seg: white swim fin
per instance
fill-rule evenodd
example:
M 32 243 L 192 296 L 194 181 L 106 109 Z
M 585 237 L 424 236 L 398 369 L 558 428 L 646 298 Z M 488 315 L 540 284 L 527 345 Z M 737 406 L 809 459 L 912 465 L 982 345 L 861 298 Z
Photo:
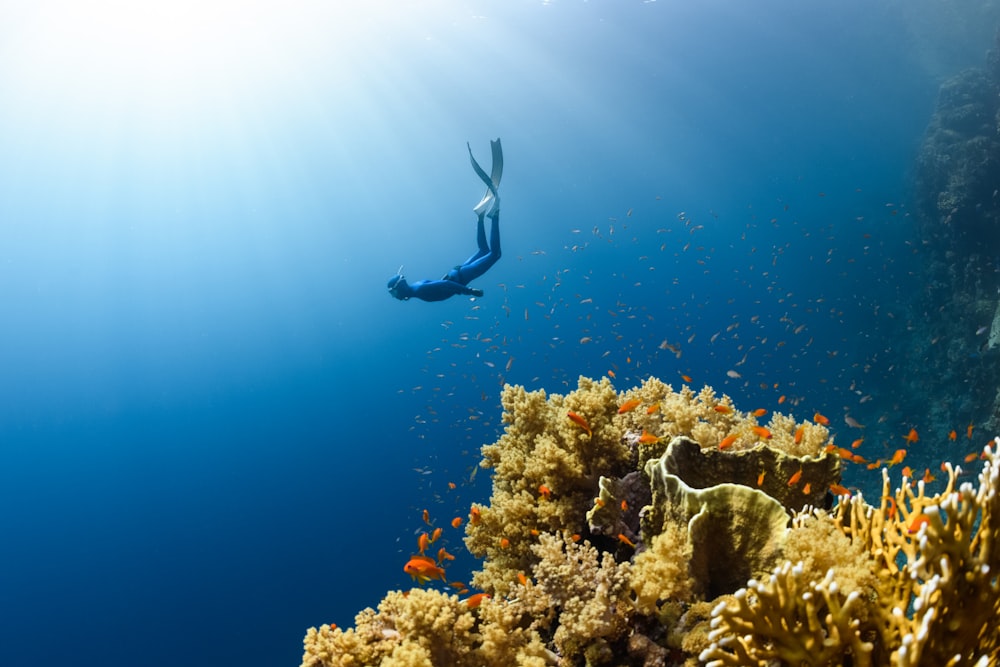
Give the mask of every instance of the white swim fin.
M 473 209 L 478 217 L 488 212 L 492 214 L 499 209 L 499 197 L 497 191 L 502 177 L 503 167 L 503 158 L 501 142 L 499 138 L 491 142 L 492 162 L 491 173 L 489 177 L 475 159 L 471 150 L 471 146 L 467 143 L 471 162 L 474 170 L 488 188 L 482 199 Z

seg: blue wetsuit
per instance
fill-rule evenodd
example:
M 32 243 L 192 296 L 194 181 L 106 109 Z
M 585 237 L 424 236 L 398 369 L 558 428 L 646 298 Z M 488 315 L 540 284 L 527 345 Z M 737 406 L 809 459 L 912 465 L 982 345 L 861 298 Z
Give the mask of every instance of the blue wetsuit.
M 491 142 L 492 162 L 491 174 L 487 175 L 474 158 L 471 148 L 467 143 L 471 163 L 474 170 L 487 187 L 487 191 L 482 200 L 473 210 L 478 216 L 478 227 L 477 236 L 478 250 L 463 264 L 452 269 L 440 280 L 424 280 L 410 285 L 400 273 L 390 279 L 387 285 L 390 295 L 399 300 L 419 299 L 427 302 L 441 301 L 456 295 L 483 296 L 482 290 L 468 287 L 469 283 L 485 273 L 501 256 L 499 225 L 499 197 L 497 193 L 503 170 L 503 155 L 499 138 Z M 487 244 L 484 220 L 488 216 L 491 221 L 490 240 Z
M 428 302 L 441 301 L 457 295 L 482 296 L 483 291 L 468 287 L 468 283 L 482 275 L 499 260 L 501 254 L 499 224 L 499 209 L 489 214 L 491 222 L 491 230 L 489 244 L 487 240 L 483 213 L 478 216 L 477 231 L 478 251 L 461 265 L 454 267 L 440 280 L 423 280 L 410 285 L 401 274 L 394 277 L 388 283 L 389 292 L 397 299 L 404 300 L 415 298 Z

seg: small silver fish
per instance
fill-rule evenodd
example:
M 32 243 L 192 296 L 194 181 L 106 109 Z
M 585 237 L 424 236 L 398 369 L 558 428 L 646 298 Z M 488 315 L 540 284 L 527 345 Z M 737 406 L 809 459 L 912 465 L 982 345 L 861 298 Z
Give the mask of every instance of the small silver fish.
M 978 328 L 974 334 L 978 336 L 983 334 L 990 329 L 989 328 L 989 327 L 984 325 Z

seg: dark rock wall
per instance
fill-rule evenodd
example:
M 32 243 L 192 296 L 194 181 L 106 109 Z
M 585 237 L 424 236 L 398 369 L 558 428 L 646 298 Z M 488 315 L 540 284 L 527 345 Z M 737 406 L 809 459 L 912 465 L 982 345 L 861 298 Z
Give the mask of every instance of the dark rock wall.
M 935 427 L 960 429 L 970 421 L 991 436 L 1000 433 L 1000 348 L 988 344 L 991 325 L 1000 306 L 1000 41 L 988 57 L 985 69 L 964 71 L 941 85 L 937 108 L 931 120 L 917 160 L 915 180 L 918 228 L 925 261 L 923 291 L 914 297 L 907 335 L 905 368 L 910 369 L 904 389 L 912 406 L 933 401 L 929 416 Z

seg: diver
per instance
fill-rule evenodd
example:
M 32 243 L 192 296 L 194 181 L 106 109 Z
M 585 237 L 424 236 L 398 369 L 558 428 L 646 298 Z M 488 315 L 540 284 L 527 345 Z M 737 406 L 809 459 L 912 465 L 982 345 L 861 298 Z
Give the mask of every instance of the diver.
M 500 138 L 491 142 L 492 158 L 491 176 L 487 176 L 472 154 L 471 147 L 467 144 L 473 169 L 488 189 L 481 201 L 473 209 L 478 218 L 477 242 L 478 250 L 464 263 L 451 269 L 439 280 L 424 280 L 411 284 L 407 282 L 400 269 L 387 283 L 389 294 L 399 300 L 420 299 L 424 301 L 441 301 L 456 295 L 483 296 L 483 290 L 468 287 L 468 283 L 485 273 L 501 256 L 499 228 L 499 197 L 497 191 L 503 171 L 503 159 Z M 490 238 L 488 244 L 485 229 L 484 217 L 489 217 L 491 222 Z

